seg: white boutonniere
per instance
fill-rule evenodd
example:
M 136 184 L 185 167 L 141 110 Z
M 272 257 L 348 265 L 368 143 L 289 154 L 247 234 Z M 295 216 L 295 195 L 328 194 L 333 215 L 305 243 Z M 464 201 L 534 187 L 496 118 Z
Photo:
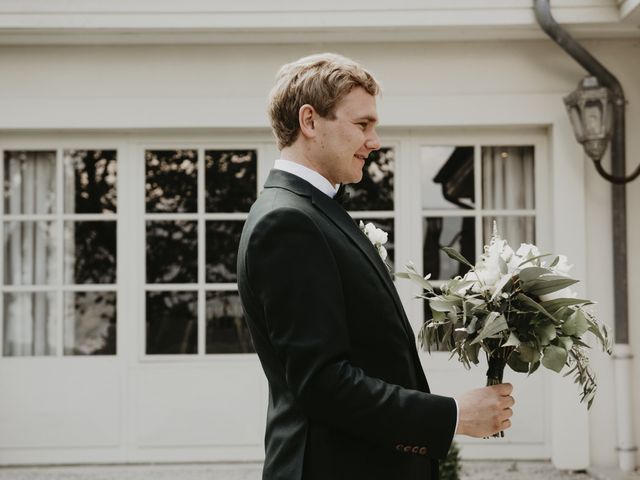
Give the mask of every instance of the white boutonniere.
M 384 263 L 387 258 L 387 250 L 383 245 L 387 243 L 388 239 L 388 233 L 378 228 L 372 223 L 370 222 L 365 225 L 361 220 L 359 226 L 362 231 L 372 243 L 378 252 Z

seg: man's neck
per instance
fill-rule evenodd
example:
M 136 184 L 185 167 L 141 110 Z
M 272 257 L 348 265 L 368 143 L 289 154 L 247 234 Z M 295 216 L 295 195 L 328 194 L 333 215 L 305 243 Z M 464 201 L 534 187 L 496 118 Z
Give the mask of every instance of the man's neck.
M 316 163 L 312 161 L 303 149 L 290 147 L 286 147 L 281 150 L 280 155 L 281 159 L 296 163 L 312 170 L 323 176 L 325 178 L 332 184 L 334 184 L 323 172 L 321 168 Z

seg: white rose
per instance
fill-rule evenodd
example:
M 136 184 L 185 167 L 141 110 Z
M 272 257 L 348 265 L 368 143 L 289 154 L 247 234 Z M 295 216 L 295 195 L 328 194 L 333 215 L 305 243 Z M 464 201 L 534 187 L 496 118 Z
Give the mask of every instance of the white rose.
M 387 257 L 387 251 L 384 246 L 381 245 L 378 247 L 378 251 L 382 260 L 385 261 Z
M 558 262 L 553 268 L 554 271 L 562 275 L 568 275 L 569 270 L 574 267 L 572 266 L 574 265 L 568 264 L 568 260 L 566 256 L 562 255 L 558 255 L 559 260 Z
M 373 223 L 370 222 L 365 225 L 364 230 L 365 234 L 370 240 L 374 245 L 383 245 L 387 242 L 388 238 L 388 234 L 382 230 L 376 227 Z
M 516 255 L 524 259 L 530 258 L 532 257 L 536 257 L 540 255 L 538 248 L 534 244 L 521 243 L 520 248 L 516 251 Z

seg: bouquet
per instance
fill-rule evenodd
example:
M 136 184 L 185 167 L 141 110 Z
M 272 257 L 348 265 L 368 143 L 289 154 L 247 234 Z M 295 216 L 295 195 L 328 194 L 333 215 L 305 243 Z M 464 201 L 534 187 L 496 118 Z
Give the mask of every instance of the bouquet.
M 604 350 L 611 355 L 611 344 L 607 327 L 597 320 L 589 306 L 595 302 L 580 298 L 569 288 L 578 281 L 567 275 L 571 267 L 563 255 L 541 254 L 535 245 L 522 243 L 516 252 L 499 236 L 494 222 L 492 239 L 474 266 L 456 250 L 446 247 L 441 248 L 448 256 L 470 267 L 466 274 L 444 282 L 437 292 L 429 280 L 430 274 L 423 278 L 412 264 L 407 265 L 407 271 L 395 275 L 415 281 L 423 288 L 423 294 L 418 296 L 428 302 L 431 318 L 426 320 L 419 334 L 419 344 L 430 352 L 432 346 L 447 350 L 469 369 L 471 364 L 478 364 L 481 349 L 488 360 L 487 385 L 501 384 L 505 367 L 531 375 L 541 366 L 559 373 L 565 367 L 569 368 L 564 376 L 572 375 L 582 389 L 580 398 L 590 408 L 597 388 L 596 379 L 589 365 L 585 335 L 589 332 L 598 340 Z

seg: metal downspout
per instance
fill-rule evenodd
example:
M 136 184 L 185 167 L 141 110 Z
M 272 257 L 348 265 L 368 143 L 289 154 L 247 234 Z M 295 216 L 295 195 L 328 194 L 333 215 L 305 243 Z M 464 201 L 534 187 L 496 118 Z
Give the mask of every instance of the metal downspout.
M 629 344 L 628 310 L 627 251 L 626 212 L 626 190 L 625 183 L 637 177 L 638 171 L 625 179 L 625 100 L 622 88 L 618 80 L 555 21 L 551 14 L 549 0 L 534 0 L 536 18 L 543 31 L 603 85 L 609 88 L 613 95 L 613 127 L 611 149 L 612 175 L 608 175 L 602 168 L 599 162 L 595 162 L 597 170 L 603 177 L 612 182 L 612 203 L 614 282 L 615 339 L 614 357 L 616 392 L 618 453 L 619 467 L 624 471 L 634 471 L 636 466 L 635 459 L 637 448 L 633 431 L 631 373 L 632 354 Z

